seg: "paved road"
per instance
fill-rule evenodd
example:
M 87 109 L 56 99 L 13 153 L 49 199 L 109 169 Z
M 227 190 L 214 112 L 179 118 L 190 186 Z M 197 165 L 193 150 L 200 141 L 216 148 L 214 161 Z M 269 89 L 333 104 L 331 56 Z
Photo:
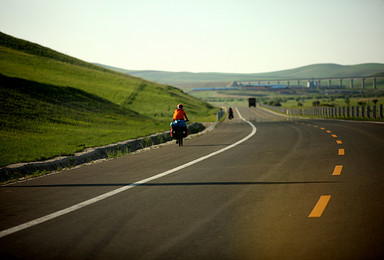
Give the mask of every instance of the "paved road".
M 384 235 L 384 124 L 379 124 L 324 120 L 289 119 L 258 109 L 239 108 L 240 113 L 250 124 L 240 119 L 237 112 L 234 120 L 225 122 L 212 132 L 186 141 L 184 147 L 171 145 L 132 155 L 67 171 L 37 179 L 0 188 L 0 254 L 2 259 L 206 259 L 377 259 L 384 257 L 383 239 Z M 27 222 L 25 229 L 13 232 L 11 228 L 18 226 Z M 29 221 L 41 219 L 41 223 Z

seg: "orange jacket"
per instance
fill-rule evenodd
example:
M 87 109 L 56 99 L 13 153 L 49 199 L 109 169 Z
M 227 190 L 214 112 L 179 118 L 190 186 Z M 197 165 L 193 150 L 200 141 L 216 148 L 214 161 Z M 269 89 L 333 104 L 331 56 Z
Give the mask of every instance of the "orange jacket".
M 188 118 L 184 110 L 182 109 L 176 109 L 174 112 L 173 117 L 173 121 L 176 120 L 184 120 L 184 116 L 185 117 L 187 121 L 188 119 Z

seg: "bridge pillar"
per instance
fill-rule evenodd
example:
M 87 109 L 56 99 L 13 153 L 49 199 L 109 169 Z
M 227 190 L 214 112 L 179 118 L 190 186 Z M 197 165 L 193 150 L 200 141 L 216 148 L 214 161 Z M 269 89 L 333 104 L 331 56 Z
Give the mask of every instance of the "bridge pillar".
M 300 84 L 300 80 L 297 80 L 297 85 L 299 88 Z
M 321 80 L 319 80 L 321 79 L 317 80 L 317 86 L 320 87 L 321 87 Z
M 339 86 L 341 89 L 342 85 L 342 81 L 344 80 L 340 79 L 339 80 Z
M 290 81 L 288 79 L 287 84 L 287 86 L 290 86 Z
M 330 89 L 332 85 L 331 84 L 331 79 L 329 79 L 329 87 Z
M 361 88 L 364 89 L 365 89 L 365 78 L 362 78 L 361 81 Z
M 373 81 L 373 89 L 376 89 L 376 79 L 374 76 Z
M 353 86 L 353 79 L 351 77 L 350 82 L 350 87 L 352 90 Z

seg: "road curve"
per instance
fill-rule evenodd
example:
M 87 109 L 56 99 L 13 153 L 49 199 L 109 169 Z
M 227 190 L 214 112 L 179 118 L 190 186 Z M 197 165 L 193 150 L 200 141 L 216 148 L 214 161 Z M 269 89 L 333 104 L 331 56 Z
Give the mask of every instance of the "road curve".
M 186 141 L 184 147 L 172 145 L 100 163 L 89 165 L 21 183 L 0 187 L 0 231 L 4 231 L 96 198 L 125 187 L 132 187 L 65 214 L 7 235 L 0 238 L 0 256 L 11 259 L 23 258 L 34 259 L 160 259 L 170 258 L 197 259 L 223 258 L 228 259 L 377 259 L 384 256 L 381 240 L 384 234 L 384 200 L 383 177 L 384 125 L 368 123 L 327 120 L 313 120 L 295 119 L 277 115 L 261 109 L 240 107 L 233 120 L 227 120 L 212 132 Z M 148 179 L 162 173 L 169 173 L 157 178 Z M 239 114 L 250 123 L 241 119 Z M 256 132 L 250 124 L 256 127 Z

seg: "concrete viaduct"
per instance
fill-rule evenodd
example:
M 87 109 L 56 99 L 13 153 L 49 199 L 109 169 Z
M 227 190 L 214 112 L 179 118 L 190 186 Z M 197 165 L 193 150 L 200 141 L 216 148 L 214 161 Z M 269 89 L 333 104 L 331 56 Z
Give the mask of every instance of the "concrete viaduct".
M 328 82 L 328 86 L 331 87 L 332 85 L 332 81 L 337 80 L 338 80 L 340 88 L 341 87 L 343 86 L 343 81 L 348 80 L 350 84 L 349 83 L 349 88 L 353 88 L 356 82 L 360 83 L 362 89 L 366 89 L 366 82 L 364 82 L 368 79 L 372 79 L 372 83 L 373 89 L 377 89 L 377 87 L 376 83 L 377 79 L 384 79 L 384 76 L 379 76 L 371 77 L 373 76 L 365 77 L 359 76 L 361 77 L 337 77 L 315 78 L 309 78 L 291 79 L 257 80 L 252 82 L 257 82 L 258 85 L 262 85 L 265 84 L 270 85 L 271 82 L 277 82 L 277 85 L 281 85 L 279 84 L 286 82 L 287 84 L 285 85 L 290 86 L 292 82 L 297 84 L 297 86 L 300 86 L 300 82 L 304 82 L 303 81 L 307 83 L 307 87 L 315 87 L 322 86 L 321 83 L 322 81 L 326 81 Z

